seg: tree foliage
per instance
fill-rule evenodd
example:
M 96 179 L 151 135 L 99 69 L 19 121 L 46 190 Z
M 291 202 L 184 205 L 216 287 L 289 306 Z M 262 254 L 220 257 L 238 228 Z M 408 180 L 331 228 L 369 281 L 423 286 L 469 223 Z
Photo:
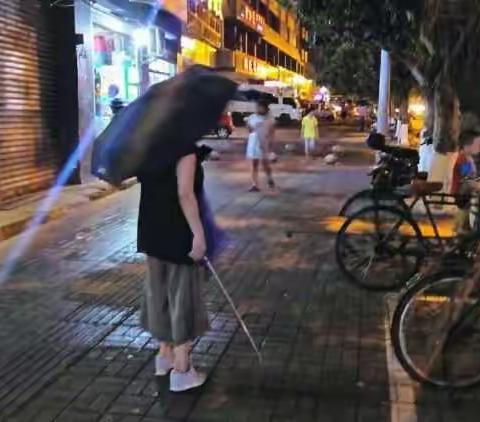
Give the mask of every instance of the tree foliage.
M 378 55 L 376 50 L 366 43 L 355 44 L 348 41 L 335 45 L 331 44 L 320 53 L 322 57 L 319 68 L 320 83 L 328 85 L 335 92 L 341 94 L 347 94 L 359 97 L 371 97 L 376 95 L 378 84 Z
M 396 62 L 404 64 L 423 90 L 425 97 L 429 99 L 429 109 L 436 113 L 434 135 L 438 151 L 448 151 L 454 148 L 457 136 L 454 125 L 458 126 L 458 96 L 456 83 L 462 76 L 466 68 L 470 67 L 480 58 L 480 0 L 299 0 L 299 7 L 304 18 L 308 20 L 315 32 L 315 44 L 322 45 L 331 42 L 350 42 L 354 44 L 370 43 L 378 48 L 389 50 Z
M 421 10 L 418 6 L 422 1 L 398 0 L 302 0 L 299 5 L 304 18 L 308 20 L 315 32 L 315 44 L 324 45 L 331 43 L 337 44 L 347 42 L 357 45 L 367 43 L 378 49 L 385 48 L 398 57 L 405 58 L 415 54 L 419 48 Z
M 479 57 L 480 21 L 480 0 L 391 0 L 300 0 L 299 4 L 300 12 L 310 23 L 315 32 L 315 42 L 320 45 L 343 42 L 362 43 L 367 42 L 390 51 L 395 58 L 407 65 L 413 75 L 421 85 L 433 87 L 446 75 L 455 75 L 460 63 L 471 62 Z

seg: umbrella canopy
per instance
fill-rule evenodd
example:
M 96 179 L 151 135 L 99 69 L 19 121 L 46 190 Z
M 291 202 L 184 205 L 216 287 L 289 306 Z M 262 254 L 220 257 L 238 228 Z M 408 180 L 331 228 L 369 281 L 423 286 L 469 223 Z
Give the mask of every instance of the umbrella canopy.
M 204 67 L 194 66 L 184 72 L 164 82 L 154 85 L 142 96 L 130 104 L 113 118 L 110 124 L 96 140 L 93 149 L 92 174 L 114 185 L 118 185 L 123 181 L 140 173 L 155 173 L 162 170 L 182 156 L 184 152 L 190 150 L 193 144 L 215 127 L 228 102 L 232 99 L 237 89 L 237 84 Z

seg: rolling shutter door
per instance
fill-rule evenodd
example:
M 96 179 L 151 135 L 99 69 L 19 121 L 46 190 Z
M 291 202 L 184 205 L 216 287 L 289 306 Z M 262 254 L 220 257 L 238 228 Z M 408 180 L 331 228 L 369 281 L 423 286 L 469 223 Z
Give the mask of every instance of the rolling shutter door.
M 49 24 L 49 2 L 41 0 L 0 0 L 0 201 L 14 196 L 48 187 L 56 176 L 59 164 L 58 143 L 58 131 L 55 118 L 58 109 L 55 77 L 56 67 L 56 54 L 54 29 Z

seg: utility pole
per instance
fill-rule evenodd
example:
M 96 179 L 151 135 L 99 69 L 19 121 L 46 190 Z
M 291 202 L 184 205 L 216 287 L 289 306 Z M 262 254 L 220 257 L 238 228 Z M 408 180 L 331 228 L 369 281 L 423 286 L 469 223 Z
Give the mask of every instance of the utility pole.
M 390 97 L 391 69 L 391 61 L 389 52 L 385 50 L 381 50 L 381 57 L 380 74 L 379 89 L 378 111 L 377 122 L 377 131 L 387 136 L 389 129 L 389 119 Z

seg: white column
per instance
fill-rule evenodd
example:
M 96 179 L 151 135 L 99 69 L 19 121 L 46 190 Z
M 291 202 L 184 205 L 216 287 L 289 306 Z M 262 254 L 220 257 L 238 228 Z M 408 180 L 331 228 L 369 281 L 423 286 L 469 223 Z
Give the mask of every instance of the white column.
M 390 96 L 391 68 L 391 61 L 389 52 L 382 50 L 381 53 L 381 64 L 380 71 L 379 92 L 378 109 L 377 124 L 377 131 L 387 136 L 389 129 L 389 118 Z

